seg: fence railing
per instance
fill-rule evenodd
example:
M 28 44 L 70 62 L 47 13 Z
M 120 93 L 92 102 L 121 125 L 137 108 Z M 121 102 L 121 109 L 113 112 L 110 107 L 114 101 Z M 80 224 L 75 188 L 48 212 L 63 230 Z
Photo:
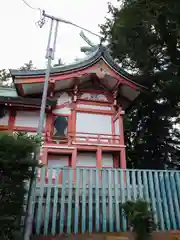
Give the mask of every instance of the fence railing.
M 129 228 L 126 217 L 121 208 L 121 204 L 129 200 L 143 199 L 149 202 L 153 213 L 154 221 L 158 226 L 158 230 L 175 230 L 180 229 L 180 171 L 162 171 L 142 170 L 96 169 L 87 169 L 77 168 L 76 170 L 69 168 L 50 168 L 42 167 L 39 180 L 36 185 L 36 193 L 34 197 L 33 208 L 33 233 L 47 235 L 56 235 L 61 233 L 94 232 L 112 232 L 127 231 Z M 61 176 L 61 181 L 58 180 Z
M 90 133 L 76 132 L 75 134 L 71 133 L 68 133 L 67 136 L 55 136 L 52 138 L 52 142 L 54 143 L 61 144 L 69 142 L 67 143 L 71 144 L 82 144 L 87 143 L 91 145 L 101 144 L 102 145 L 112 145 L 119 146 L 120 142 L 120 136 L 118 135 L 102 134 Z

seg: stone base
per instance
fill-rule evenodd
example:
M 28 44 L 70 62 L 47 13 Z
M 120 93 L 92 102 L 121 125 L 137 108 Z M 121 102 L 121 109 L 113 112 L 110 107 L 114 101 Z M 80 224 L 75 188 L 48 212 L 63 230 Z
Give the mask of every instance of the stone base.
M 56 236 L 51 236 L 47 237 L 43 236 L 36 237 L 32 237 L 31 240 L 72 240 L 76 239 L 79 240 L 121 240 L 135 240 L 135 237 L 133 233 L 128 232 L 122 233 L 94 233 L 88 234 L 90 233 L 80 234 L 76 234 Z M 152 240 L 162 240 L 160 239 L 167 240 L 180 240 L 180 231 L 169 231 L 167 232 L 154 232 L 150 238 Z

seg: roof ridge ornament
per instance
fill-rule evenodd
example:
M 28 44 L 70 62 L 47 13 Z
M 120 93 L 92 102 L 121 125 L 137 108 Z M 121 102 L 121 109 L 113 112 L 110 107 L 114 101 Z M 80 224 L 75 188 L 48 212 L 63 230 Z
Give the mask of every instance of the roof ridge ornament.
M 81 30 L 80 35 L 80 37 L 90 46 L 84 46 L 80 48 L 81 52 L 86 53 L 84 54 L 89 55 L 97 50 L 101 44 L 101 42 L 100 40 L 100 44 L 96 45 L 93 43 L 92 42 L 84 33 L 83 30 Z

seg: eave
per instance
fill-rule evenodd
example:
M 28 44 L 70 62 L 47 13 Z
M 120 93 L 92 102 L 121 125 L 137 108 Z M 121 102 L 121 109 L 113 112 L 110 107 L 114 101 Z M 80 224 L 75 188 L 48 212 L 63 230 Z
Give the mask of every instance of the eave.
M 95 85 L 99 84 L 100 88 L 113 94 L 116 92 L 120 93 L 124 98 L 129 100 L 128 104 L 125 103 L 126 108 L 137 98 L 142 91 L 146 91 L 146 88 L 135 81 L 135 77 L 130 75 L 115 63 L 104 46 L 100 46 L 98 50 L 90 55 L 86 58 L 67 66 L 63 66 L 52 68 L 49 80 L 48 94 L 53 97 L 53 93 L 60 92 L 73 89 L 75 84 L 78 85 L 79 91 L 84 86 L 89 86 L 90 90 L 95 89 Z M 24 71 L 14 70 L 10 70 L 18 95 L 25 97 L 30 97 L 42 94 L 43 90 L 45 72 L 45 68 L 40 70 Z
M 100 45 L 100 46 L 97 51 L 96 51 L 90 55 L 88 57 L 69 65 L 57 67 L 51 69 L 50 76 L 52 77 L 56 75 L 61 75 L 61 74 L 65 75 L 65 74 L 78 71 L 78 72 L 84 69 L 93 65 L 101 59 L 102 59 L 120 76 L 135 84 L 141 88 L 145 87 L 141 85 L 136 82 L 135 81 L 135 77 L 131 75 L 126 72 L 117 64 L 114 61 L 107 50 L 104 46 Z M 13 79 L 23 78 L 44 77 L 45 75 L 46 69 L 33 70 L 29 71 L 23 71 L 12 69 L 10 69 L 10 72 Z
M 0 96 L 0 103 L 1 107 L 2 105 L 9 106 L 7 105 L 12 106 L 25 106 L 23 107 L 28 106 L 26 107 L 30 106 L 33 106 L 39 108 L 40 108 L 41 104 L 41 99 L 30 98 L 14 97 L 6 97 Z M 47 99 L 46 105 L 46 109 L 47 108 L 55 107 L 57 101 L 53 99 L 54 100 L 50 99 Z

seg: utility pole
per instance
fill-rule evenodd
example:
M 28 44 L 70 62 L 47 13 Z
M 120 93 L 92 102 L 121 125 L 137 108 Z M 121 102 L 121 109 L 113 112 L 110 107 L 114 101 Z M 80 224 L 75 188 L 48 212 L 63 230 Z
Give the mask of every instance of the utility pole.
M 46 53 L 47 65 L 45 76 L 43 91 L 41 105 L 40 111 L 40 115 L 38 127 L 38 134 L 40 138 L 42 138 L 43 132 L 44 121 L 45 117 L 45 113 L 47 98 L 48 89 L 50 73 L 51 69 L 51 63 L 54 59 L 56 47 L 56 43 L 58 31 L 59 22 L 62 22 L 74 26 L 90 33 L 100 38 L 101 38 L 99 35 L 94 33 L 89 30 L 71 22 L 53 16 L 47 15 L 44 10 L 42 14 L 44 18 L 40 20 L 38 24 L 41 28 L 43 26 L 45 22 L 45 18 L 49 18 L 51 21 L 50 26 L 49 35 Z M 27 215 L 25 221 L 25 225 L 24 240 L 30 240 L 30 235 L 31 237 L 33 219 L 32 212 L 34 203 L 34 199 L 36 188 L 36 180 L 32 180 L 30 184 L 29 190 L 29 194 L 27 211 Z M 39 160 L 40 150 L 39 146 L 34 157 L 34 159 L 38 162 Z M 37 169 L 35 169 L 35 178 L 37 175 Z M 52 34 L 54 39 L 53 44 L 51 44 L 52 40 Z M 54 31 L 53 27 L 55 21 L 55 29 Z
M 56 46 L 56 42 L 58 30 L 59 21 L 52 19 L 54 18 L 49 18 L 51 19 L 49 34 L 49 35 L 46 53 L 47 65 L 45 76 L 44 85 L 41 103 L 40 114 L 38 128 L 38 134 L 40 138 L 42 138 L 43 132 L 44 121 L 45 117 L 45 113 L 47 98 L 48 89 L 50 73 L 51 69 L 51 63 L 54 58 Z M 31 235 L 32 229 L 33 218 L 32 213 L 36 188 L 36 183 L 35 179 L 33 179 L 30 184 L 29 193 L 30 195 L 28 201 L 27 217 L 26 220 L 25 225 L 24 240 L 29 240 Z M 34 159 L 38 162 L 39 160 L 40 150 L 39 146 L 34 157 Z M 52 35 L 53 33 L 54 41 L 52 46 L 51 47 Z M 55 29 L 53 32 L 53 28 L 54 22 L 56 23 Z M 37 169 L 35 169 L 35 178 L 37 175 Z

